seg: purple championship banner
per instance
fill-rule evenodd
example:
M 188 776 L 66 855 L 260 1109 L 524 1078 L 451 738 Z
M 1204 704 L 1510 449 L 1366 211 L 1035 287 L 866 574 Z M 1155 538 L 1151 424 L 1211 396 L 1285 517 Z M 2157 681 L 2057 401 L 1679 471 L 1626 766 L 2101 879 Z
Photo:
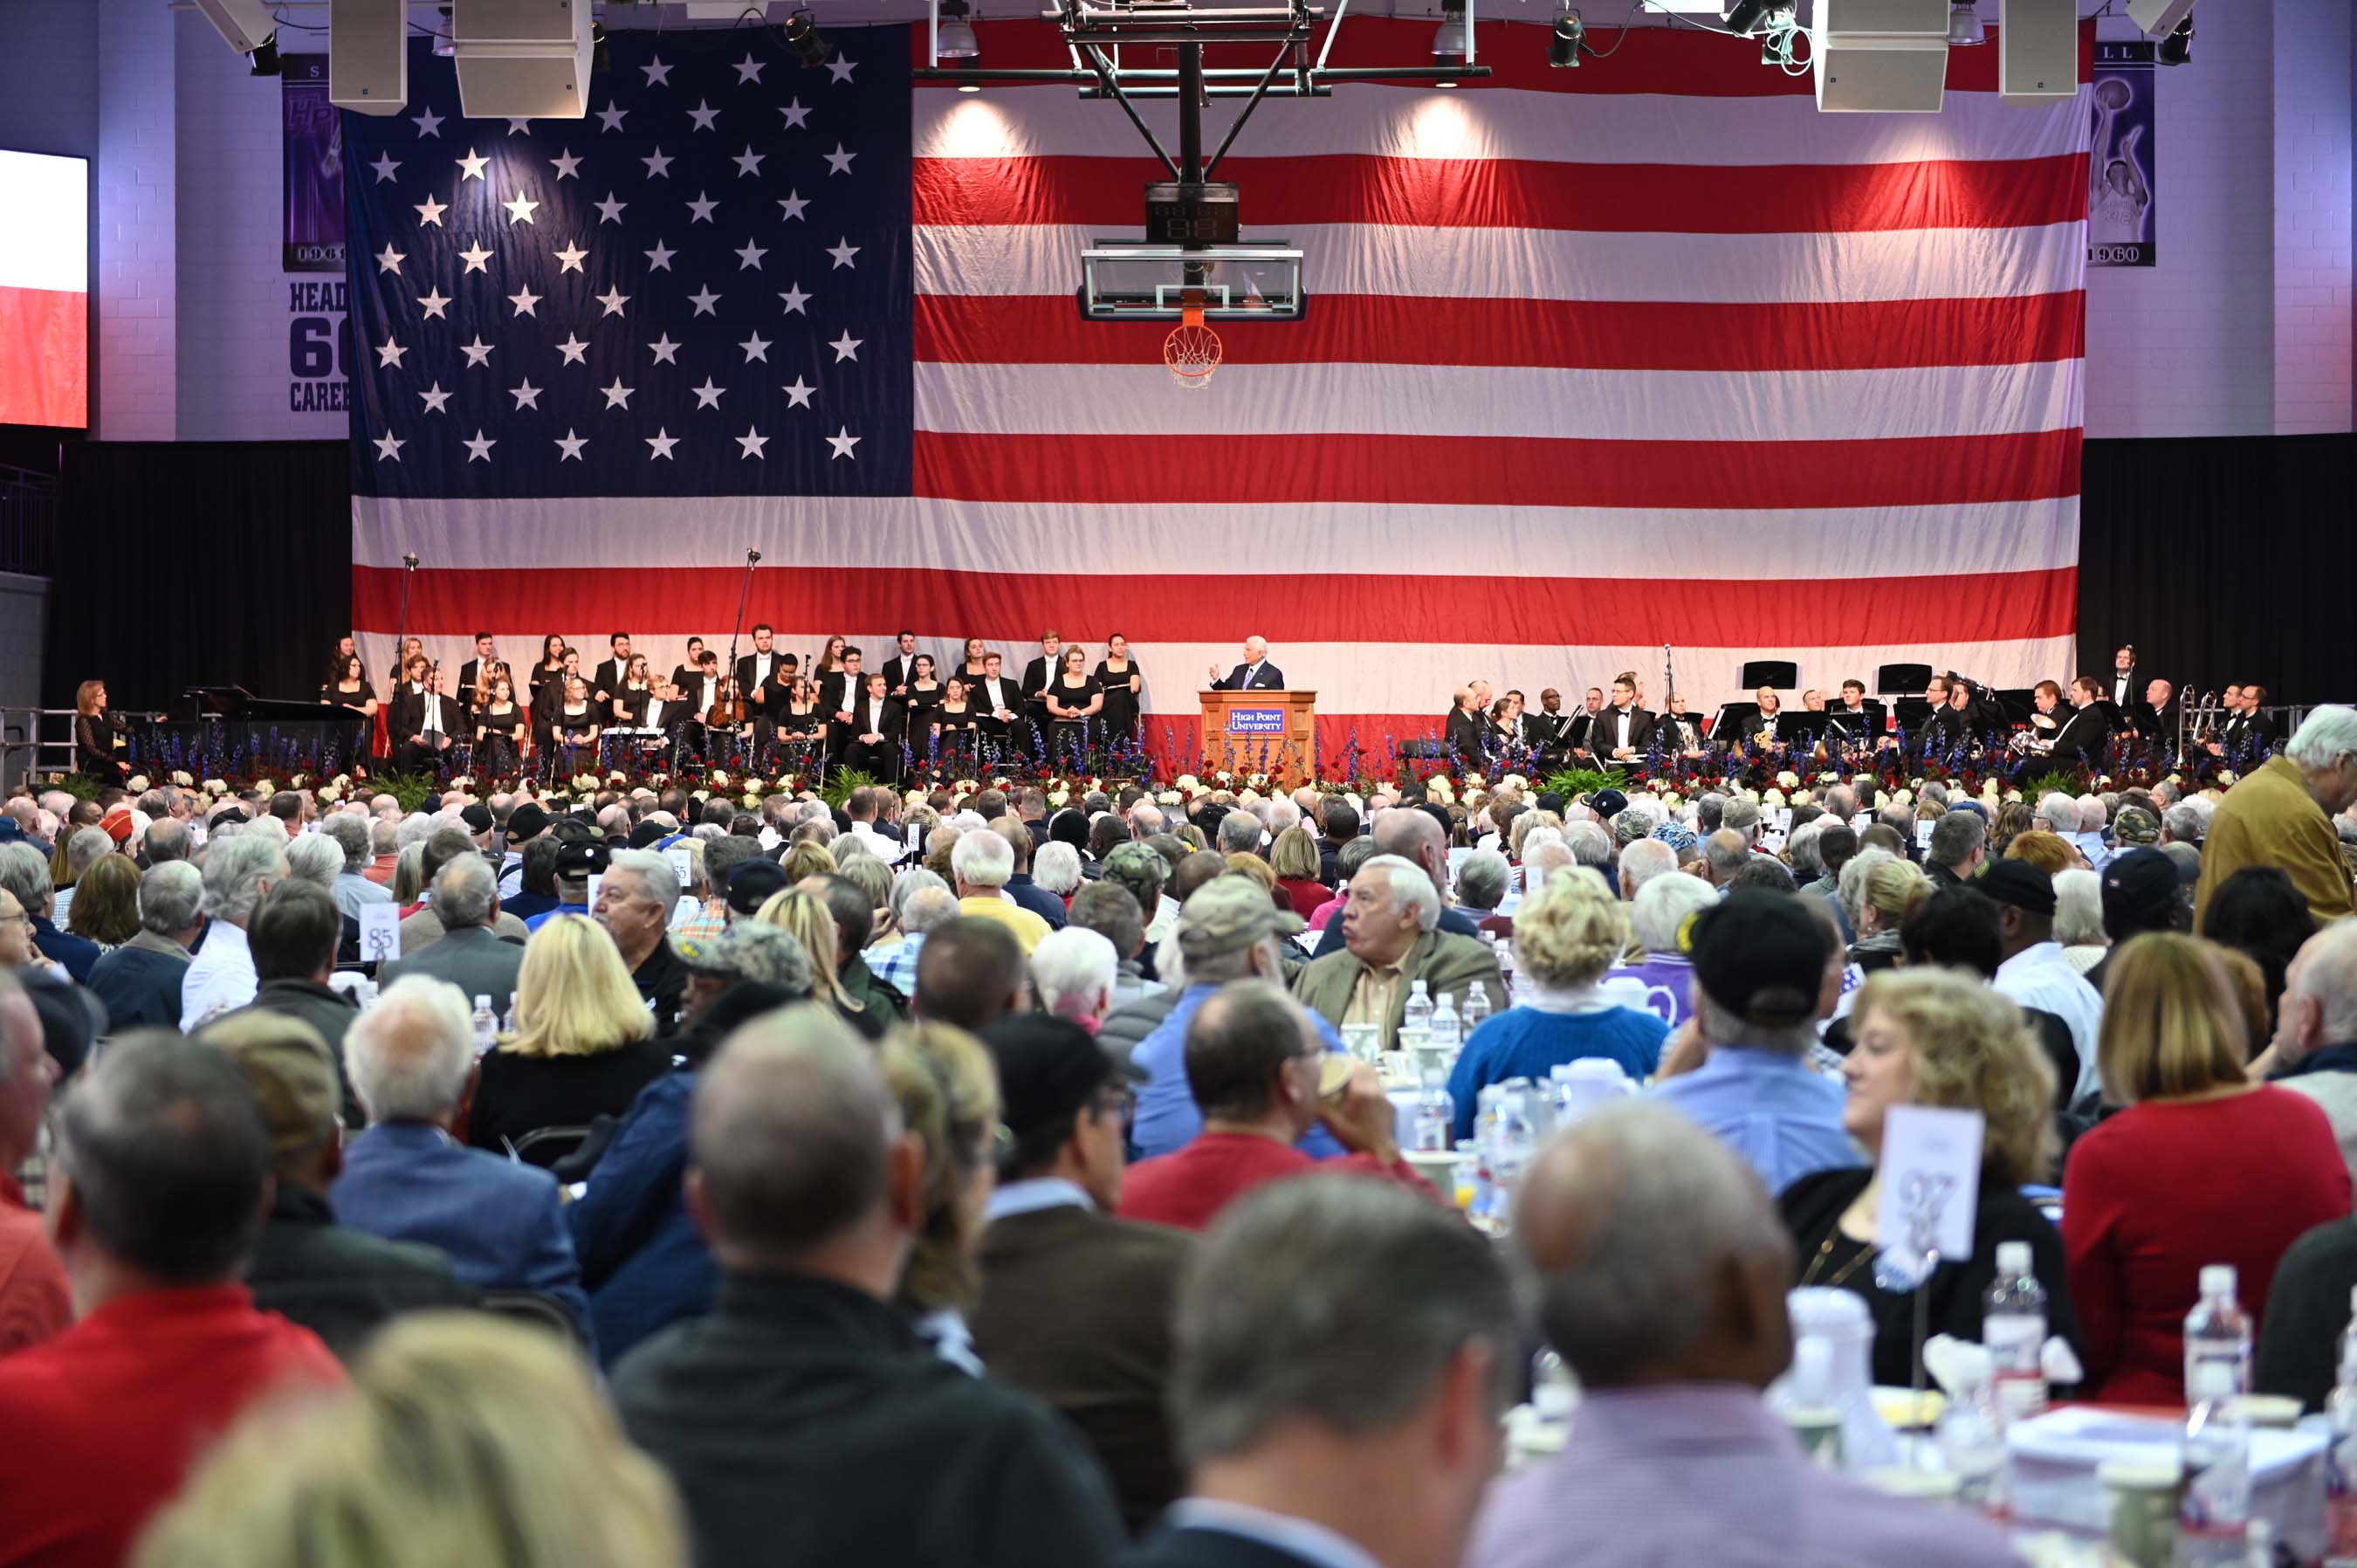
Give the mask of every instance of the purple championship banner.
M 339 112 L 330 103 L 327 56 L 283 56 L 284 272 L 340 274 L 344 273 L 346 226 Z

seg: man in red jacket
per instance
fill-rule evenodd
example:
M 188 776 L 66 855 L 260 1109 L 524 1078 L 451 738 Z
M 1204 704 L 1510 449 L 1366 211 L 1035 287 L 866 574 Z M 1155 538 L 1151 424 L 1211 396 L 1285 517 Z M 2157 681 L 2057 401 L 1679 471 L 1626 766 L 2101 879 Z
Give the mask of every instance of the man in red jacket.
M 202 1448 L 260 1396 L 287 1384 L 339 1385 L 341 1368 L 313 1333 L 255 1309 L 241 1279 L 270 1202 L 269 1139 L 260 1109 L 238 1070 L 219 1049 L 160 1031 L 136 1031 L 115 1040 L 68 1097 L 49 1168 L 48 1226 L 81 1319 L 56 1338 L 0 1361 L 0 1431 L 13 1434 L 0 1475 L 0 1562 L 53 1568 L 118 1568 L 153 1511 L 174 1495 Z
M 1311 1017 L 1297 1001 L 1271 981 L 1231 981 L 1201 1004 L 1189 1024 L 1185 1045 L 1185 1071 L 1204 1121 L 1200 1133 L 1184 1147 L 1129 1167 L 1119 1210 L 1123 1217 L 1201 1230 L 1237 1196 L 1268 1182 L 1317 1172 L 1337 1172 L 1394 1179 L 1429 1193 L 1430 1189 L 1400 1155 L 1395 1138 L 1395 1112 L 1372 1068 L 1357 1063 L 1331 1095 L 1321 1094 L 1326 1051 Z M 1321 1163 L 1294 1145 L 1320 1119 L 1351 1154 Z

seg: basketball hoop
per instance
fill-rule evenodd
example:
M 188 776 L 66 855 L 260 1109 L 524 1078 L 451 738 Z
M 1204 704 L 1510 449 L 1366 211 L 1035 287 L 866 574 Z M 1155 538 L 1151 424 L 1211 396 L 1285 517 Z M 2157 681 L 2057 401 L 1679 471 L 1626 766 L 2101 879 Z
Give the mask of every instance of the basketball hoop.
M 1172 329 L 1165 339 L 1163 357 L 1178 385 L 1197 392 L 1207 387 L 1213 372 L 1222 362 L 1223 350 L 1221 338 L 1206 325 L 1200 295 L 1191 295 L 1183 309 L 1181 325 Z

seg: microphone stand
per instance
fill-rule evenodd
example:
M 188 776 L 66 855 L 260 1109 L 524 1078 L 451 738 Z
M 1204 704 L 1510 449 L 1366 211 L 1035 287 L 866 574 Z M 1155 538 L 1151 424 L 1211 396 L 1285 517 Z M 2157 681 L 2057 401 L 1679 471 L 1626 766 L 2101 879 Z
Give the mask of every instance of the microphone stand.
M 735 669 L 743 618 L 749 597 L 750 585 L 760 554 L 758 549 L 748 548 L 746 553 L 746 572 L 740 589 L 740 599 L 732 633 L 727 662 L 724 670 L 720 690 L 725 693 L 726 685 L 735 680 Z M 737 701 L 741 708 L 748 700 L 740 683 Z
M 1670 711 L 1668 706 L 1671 696 L 1676 693 L 1671 645 L 1666 642 L 1663 646 L 1664 659 L 1663 715 L 1674 725 L 1677 723 L 1677 715 Z M 1674 745 L 1673 752 L 1683 753 L 1683 745 Z M 1674 744 L 1683 737 L 1674 733 L 1673 737 Z M 1660 727 L 1658 721 L 1655 727 L 1657 734 Z
M 409 596 L 411 581 L 419 563 L 419 557 L 413 552 L 402 556 L 404 573 L 402 582 L 402 592 L 397 620 L 395 667 L 393 689 L 397 695 L 399 686 L 407 674 L 403 655 L 406 639 L 405 628 L 407 601 Z

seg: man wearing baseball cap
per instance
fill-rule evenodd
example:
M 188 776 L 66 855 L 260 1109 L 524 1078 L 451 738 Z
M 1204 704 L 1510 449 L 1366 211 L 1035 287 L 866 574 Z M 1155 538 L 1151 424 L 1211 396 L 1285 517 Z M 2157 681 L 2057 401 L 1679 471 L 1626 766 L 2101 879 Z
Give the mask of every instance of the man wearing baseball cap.
M 1132 1141 L 1144 1157 L 1172 1152 L 1190 1142 L 1201 1129 L 1201 1115 L 1189 1090 L 1185 1068 L 1185 1037 L 1195 1012 L 1223 983 L 1259 976 L 1283 984 L 1286 976 L 1277 943 L 1306 926 L 1299 915 L 1276 908 L 1268 893 L 1249 877 L 1224 873 L 1203 884 L 1184 900 L 1177 929 L 1188 984 L 1161 1023 L 1138 1042 L 1131 1058 L 1146 1076 L 1139 1090 Z M 1329 1050 L 1342 1050 L 1340 1035 L 1320 1018 L 1318 1026 Z M 1339 1146 L 1327 1143 L 1318 1152 L 1339 1152 Z
M 1707 1057 L 1696 1070 L 1656 1081 L 1655 1094 L 1719 1138 L 1755 1168 L 1772 1195 L 1813 1172 L 1867 1163 L 1840 1122 L 1846 1094 L 1842 1085 L 1808 1066 L 1829 971 L 1836 971 L 1845 957 L 1821 923 L 1792 895 L 1739 886 L 1693 917 L 1684 941 L 1693 961 L 1694 1027 L 1707 1047 Z
M 2084 978 L 2100 998 L 2110 959 L 2131 937 L 2149 931 L 2188 930 L 2191 922 L 2190 881 L 2168 854 L 2157 848 L 2138 847 L 2116 856 L 2103 868 L 2101 892 L 2104 930 L 2111 945 L 2105 955 L 2088 970 Z M 2122 826 L 2126 825 L 2131 808 L 2122 811 Z
M 977 1349 L 994 1375 L 1054 1405 L 1082 1431 L 1106 1466 L 1127 1525 L 1138 1532 L 1185 1489 L 1162 1408 L 1173 1355 L 1168 1306 L 1195 1242 L 1184 1230 L 1116 1218 L 1125 1171 L 1125 1125 L 1138 1069 L 1116 1060 L 1069 1020 L 1028 1015 L 1004 1017 L 982 1031 L 999 1071 L 1002 1118 L 997 1188 L 989 1201 L 981 1247 L 982 1298 L 971 1322 Z
M 550 819 L 545 810 L 535 801 L 526 800 L 514 805 L 508 817 L 499 890 L 503 902 L 522 894 L 522 854 L 524 847 L 549 829 Z
M 2027 860 L 2007 859 L 1991 865 L 1975 885 L 1999 906 L 2002 960 L 1992 985 L 2023 1007 L 2049 1012 L 2064 1020 L 2079 1055 L 2080 1071 L 2070 1098 L 2072 1104 L 2101 1089 L 2097 1062 L 2103 1002 L 2100 993 L 2072 967 L 2051 933 L 2057 900 L 2050 875 Z

